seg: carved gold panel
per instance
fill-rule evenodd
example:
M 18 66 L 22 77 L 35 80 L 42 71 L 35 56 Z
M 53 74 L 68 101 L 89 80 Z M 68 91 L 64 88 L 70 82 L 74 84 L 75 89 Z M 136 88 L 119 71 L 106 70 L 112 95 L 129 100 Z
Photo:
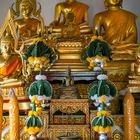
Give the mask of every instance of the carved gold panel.
M 53 116 L 56 111 L 61 111 L 61 112 L 70 114 L 78 112 L 79 110 L 83 112 L 86 116 L 86 124 L 90 123 L 89 122 L 89 103 L 88 99 L 54 99 L 51 101 L 50 108 L 50 124 L 53 124 Z
M 50 125 L 49 128 L 49 133 L 48 137 L 49 135 L 49 140 L 55 140 L 58 138 L 56 137 L 63 136 L 68 136 L 66 135 L 72 136 L 70 135 L 74 136 L 78 136 L 82 138 L 82 140 L 88 140 L 92 139 L 90 137 L 90 130 L 89 125 Z

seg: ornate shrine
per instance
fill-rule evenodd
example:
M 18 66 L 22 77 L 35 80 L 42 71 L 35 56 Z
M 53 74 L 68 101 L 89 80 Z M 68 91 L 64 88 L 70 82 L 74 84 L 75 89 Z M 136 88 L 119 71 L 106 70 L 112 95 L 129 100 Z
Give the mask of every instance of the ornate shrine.
M 69 0 L 57 4 L 55 8 L 55 20 L 47 26 L 44 25 L 44 21 L 41 15 L 41 5 L 33 0 L 17 0 L 10 8 L 6 17 L 3 25 L 0 29 L 1 48 L 0 51 L 0 86 L 2 98 L 0 102 L 3 106 L 2 122 L 0 125 L 0 133 L 3 140 L 14 140 L 19 139 L 24 140 L 28 139 L 33 140 L 39 139 L 60 140 L 86 140 L 99 139 L 104 140 L 108 139 L 121 140 L 131 138 L 128 132 L 135 136 L 136 140 L 140 139 L 140 110 L 139 86 L 140 82 L 139 67 L 139 45 L 137 42 L 137 28 L 135 24 L 136 15 L 121 8 L 123 0 L 114 3 L 110 0 L 105 0 L 105 5 L 107 10 L 97 14 L 94 18 L 93 29 L 89 26 L 87 17 L 88 13 L 88 5 L 74 0 Z M 128 126 L 135 126 L 134 130 L 127 131 Z M 131 118 L 135 119 L 135 123 L 130 121 L 130 125 L 127 125 L 127 121 L 132 120 Z M 126 27 L 123 26 L 121 31 L 118 24 L 124 25 L 128 22 Z M 115 15 L 117 18 L 117 23 L 113 19 Z M 128 113 L 135 111 L 135 115 Z M 133 95 L 130 99 L 129 92 Z M 109 111 L 106 110 L 110 104 Z M 134 109 L 131 105 L 134 103 Z M 15 125 L 17 129 L 13 130 Z M 131 102 L 130 106 L 127 101 Z M 77 12 L 79 8 L 81 12 Z M 63 21 L 59 20 L 63 17 Z M 105 33 L 102 33 L 103 28 Z M 15 130 L 16 135 L 13 134 Z M 135 104 L 133 101 L 134 96 Z M 10 128 L 13 128 L 11 132 Z

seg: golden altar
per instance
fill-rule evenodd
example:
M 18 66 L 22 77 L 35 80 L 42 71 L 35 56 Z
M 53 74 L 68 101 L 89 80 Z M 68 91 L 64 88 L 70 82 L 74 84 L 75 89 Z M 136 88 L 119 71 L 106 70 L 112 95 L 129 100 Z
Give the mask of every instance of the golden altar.
M 52 99 L 48 101 L 49 105 L 41 112 L 40 117 L 42 119 L 43 125 L 41 132 L 37 133 L 37 138 L 40 139 L 59 140 L 60 137 L 69 137 L 67 136 L 77 137 L 81 140 L 90 140 L 98 138 L 98 134 L 93 129 L 91 125 L 91 121 L 97 114 L 96 108 L 89 98 L 88 91 L 91 83 L 96 80 L 98 75 L 100 72 L 88 69 L 89 64 L 80 59 L 83 51 L 89 44 L 96 33 L 102 36 L 101 30 L 101 27 L 94 27 L 94 32 L 89 26 L 87 20 L 87 12 L 88 6 L 75 0 L 68 0 L 57 5 L 56 9 L 60 12 L 56 13 L 56 18 L 50 25 L 46 27 L 40 14 L 41 10 L 41 5 L 37 6 L 36 1 L 30 0 L 24 0 L 20 1 L 16 0 L 15 5 L 13 4 L 9 11 L 4 23 L 0 30 L 1 47 L 0 60 L 1 69 L 0 86 L 3 96 L 4 101 L 3 106 L 2 135 L 3 140 L 10 140 L 10 130 L 9 123 L 11 118 L 9 118 L 9 96 L 8 92 L 12 87 L 18 99 L 20 126 L 20 139 L 25 140 L 29 138 L 29 134 L 24 132 L 25 120 L 27 119 L 30 108 L 30 100 L 27 94 L 27 91 L 31 83 L 35 81 L 35 76 L 41 71 L 46 76 L 52 87 L 53 91 Z M 133 19 L 127 27 L 127 28 L 123 28 L 123 32 L 116 33 L 112 36 L 108 35 L 108 30 L 112 30 L 112 25 L 105 28 L 106 36 L 103 36 L 111 45 L 110 45 L 113 55 L 113 60 L 105 64 L 105 71 L 109 78 L 109 80 L 113 82 L 118 91 L 118 95 L 111 103 L 112 105 L 110 109 L 111 116 L 115 123 L 113 127 L 112 132 L 108 135 L 109 139 L 119 140 L 123 140 L 125 135 L 124 128 L 124 122 L 125 118 L 123 114 L 123 100 L 125 95 L 125 91 L 128 87 L 134 96 L 135 100 L 135 139 L 140 140 L 140 100 L 139 95 L 140 91 L 139 84 L 140 86 L 139 64 L 139 54 L 135 55 L 139 44 L 136 44 L 136 27 L 132 24 L 135 23 L 135 15 L 126 11 L 121 8 L 121 1 L 115 5 L 115 10 L 117 9 L 121 14 L 121 18 L 124 14 L 130 18 L 128 19 Z M 43 53 L 47 49 L 53 51 L 46 54 L 49 56 L 51 53 L 56 55 L 55 60 L 51 62 L 51 59 L 45 58 L 47 62 L 44 66 L 40 64 L 43 56 L 43 60 L 46 55 L 36 56 L 39 53 L 38 48 L 40 48 L 44 45 L 47 48 L 43 49 Z M 66 92 L 70 92 L 74 89 L 81 97 L 74 99 L 59 99 L 57 95 L 58 90 Z M 102 18 L 107 17 L 103 15 L 97 14 L 94 20 L 94 26 L 104 25 L 110 21 L 114 16 L 108 19 L 103 19 L 103 23 L 98 18 Z M 22 60 L 18 61 L 23 63 L 18 66 L 14 68 L 15 71 L 10 72 L 13 66 L 10 62 L 16 55 Z M 35 52 L 30 52 L 35 55 L 28 57 L 31 59 L 25 59 L 25 55 L 31 47 L 35 48 Z M 82 11 L 80 17 L 77 17 L 77 6 L 80 6 Z M 112 1 L 108 0 L 108 8 L 111 8 L 111 15 L 112 13 Z M 70 83 L 64 85 L 64 80 L 73 80 L 73 85 Z M 135 63 L 135 70 L 139 73 L 132 73 L 132 64 Z M 37 70 L 31 67 L 34 63 L 36 61 Z M 64 17 L 62 24 L 60 21 L 61 13 Z M 133 36 L 127 39 L 125 32 Z M 128 31 L 129 26 L 133 26 L 132 31 Z M 37 49 L 37 44 L 41 42 L 41 44 Z M 122 20 L 123 26 L 124 25 L 125 20 Z M 21 72 L 18 76 L 17 72 Z M 68 69 L 70 69 L 70 75 L 68 70 Z M 7 53 L 5 45 L 7 47 Z M 115 34 L 117 35 L 115 39 Z

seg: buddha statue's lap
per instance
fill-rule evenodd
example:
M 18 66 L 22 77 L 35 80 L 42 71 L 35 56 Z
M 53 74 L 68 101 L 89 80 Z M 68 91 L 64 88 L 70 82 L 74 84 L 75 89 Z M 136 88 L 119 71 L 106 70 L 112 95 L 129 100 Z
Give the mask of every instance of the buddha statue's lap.
M 56 34 L 57 36 L 57 34 L 61 35 L 63 31 L 62 31 L 64 26 L 64 28 L 70 28 L 68 27 L 67 26 L 67 21 L 71 21 L 73 20 L 74 25 L 75 25 L 79 26 L 79 30 L 81 34 L 90 33 L 91 31 L 91 29 L 89 28 L 87 16 L 88 6 L 86 4 L 78 2 L 75 0 L 66 0 L 65 2 L 59 3 L 56 5 L 55 10 L 55 18 L 54 22 L 51 23 L 52 30 L 52 34 Z M 62 23 L 61 20 L 62 16 L 63 18 Z
M 31 37 L 36 37 L 38 33 L 37 32 L 40 24 L 40 20 L 39 22 L 38 20 L 34 18 L 31 18 L 27 20 L 19 19 L 20 20 L 15 20 L 15 24 L 17 28 L 19 31 L 19 36 L 23 38 L 28 39 Z
M 138 46 L 138 44 L 136 44 L 137 40 L 137 33 L 136 20 L 136 16 L 132 13 L 121 8 L 123 0 L 119 0 L 115 1 L 111 0 L 105 0 L 105 5 L 107 9 L 107 10 L 102 12 L 95 15 L 94 20 L 94 26 L 100 35 L 103 29 L 104 31 L 104 38 L 107 42 L 111 44 L 114 60 L 120 60 L 127 57 L 129 61 L 130 59 L 134 60 L 135 53 Z M 124 54 L 124 58 L 123 56 Z

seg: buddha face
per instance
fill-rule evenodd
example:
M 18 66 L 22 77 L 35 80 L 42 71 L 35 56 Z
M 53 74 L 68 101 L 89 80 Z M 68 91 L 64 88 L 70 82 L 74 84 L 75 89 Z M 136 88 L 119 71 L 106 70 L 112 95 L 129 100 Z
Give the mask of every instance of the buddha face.
M 122 1 L 124 0 L 104 0 L 104 3 L 106 8 L 112 6 L 121 6 L 122 5 Z
M 20 11 L 23 17 L 29 17 L 32 11 L 31 4 L 29 1 L 25 1 L 21 3 L 20 7 Z

